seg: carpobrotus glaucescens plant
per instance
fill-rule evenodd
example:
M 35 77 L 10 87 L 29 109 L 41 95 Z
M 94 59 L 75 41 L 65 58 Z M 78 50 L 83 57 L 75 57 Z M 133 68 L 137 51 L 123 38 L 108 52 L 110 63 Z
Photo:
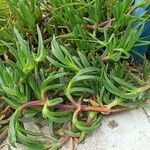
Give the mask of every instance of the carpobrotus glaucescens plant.
M 4 140 L 7 135 L 7 129 L 9 123 L 8 136 L 8 141 L 11 146 L 16 147 L 16 143 L 20 143 L 33 150 L 59 149 L 65 143 L 69 140 L 79 143 L 89 134 L 99 128 L 102 116 L 121 111 L 142 106 L 149 97 L 150 81 L 150 62 L 144 58 L 143 67 L 136 67 L 133 63 L 129 62 L 130 53 L 138 41 L 142 45 L 149 44 L 148 40 L 143 42 L 140 36 L 143 30 L 145 21 L 149 18 L 148 11 L 139 16 L 132 16 L 132 11 L 137 8 L 147 5 L 149 1 L 143 1 L 134 5 L 132 0 L 120 0 L 116 1 L 108 0 L 62 0 L 7 0 L 7 6 L 10 15 L 3 16 L 1 27 L 3 34 L 1 38 L 1 46 L 3 50 L 1 55 L 0 66 L 0 91 L 2 104 L 1 108 L 0 127 L 0 135 Z M 42 125 L 44 121 L 51 129 L 49 136 L 28 130 L 24 125 L 27 121 L 36 122 Z M 8 24 L 4 27 L 4 22 Z

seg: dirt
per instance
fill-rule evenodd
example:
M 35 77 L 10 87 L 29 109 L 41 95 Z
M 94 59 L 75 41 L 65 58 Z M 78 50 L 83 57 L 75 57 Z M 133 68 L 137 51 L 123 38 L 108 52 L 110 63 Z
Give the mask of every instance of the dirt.
M 108 123 L 108 127 L 112 129 L 116 128 L 120 125 L 114 120 L 113 120 Z

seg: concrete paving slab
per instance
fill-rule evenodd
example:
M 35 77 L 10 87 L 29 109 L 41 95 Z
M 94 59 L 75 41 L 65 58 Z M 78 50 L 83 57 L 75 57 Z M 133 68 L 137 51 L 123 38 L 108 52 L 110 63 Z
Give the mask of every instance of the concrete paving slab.
M 106 117 L 103 118 L 103 123 L 100 129 L 94 133 L 85 140 L 85 144 L 81 145 L 78 146 L 78 150 L 127 150 L 149 150 L 150 148 L 150 124 L 147 118 L 142 109 L 137 109 L 139 110 L 132 110 L 127 112 L 114 114 L 110 116 Z

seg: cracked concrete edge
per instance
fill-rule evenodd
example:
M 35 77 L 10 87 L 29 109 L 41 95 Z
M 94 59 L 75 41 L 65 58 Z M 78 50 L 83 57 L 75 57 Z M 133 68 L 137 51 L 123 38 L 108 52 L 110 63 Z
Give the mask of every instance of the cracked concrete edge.
M 141 108 L 143 109 L 143 112 L 147 118 L 147 119 L 149 122 L 150 124 L 150 115 L 149 110 L 146 110 L 145 108 Z
M 143 111 L 145 115 L 146 115 L 149 122 L 150 123 L 150 98 L 149 101 L 148 99 L 146 103 L 149 107 L 148 108 L 144 107 L 146 108 L 143 108 Z

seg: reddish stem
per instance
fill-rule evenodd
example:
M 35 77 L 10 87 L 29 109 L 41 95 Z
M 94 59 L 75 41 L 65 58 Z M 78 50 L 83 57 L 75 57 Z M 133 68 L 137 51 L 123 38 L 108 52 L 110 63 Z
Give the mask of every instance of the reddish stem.
M 44 105 L 46 101 L 45 101 L 35 100 L 37 101 L 32 101 L 24 104 L 21 106 L 21 110 L 28 108 L 30 108 L 38 106 L 43 106 Z
M 4 51 L 4 59 L 7 61 L 9 58 L 6 51 L 5 53 Z
M 2 144 L 3 140 L 4 142 L 7 137 L 8 133 L 7 129 L 3 131 L 2 131 L 0 135 L 0 144 Z M 1 148 L 1 147 L 0 146 L 0 148 Z
M 81 107 L 80 111 L 94 111 L 101 112 L 103 114 L 109 114 L 114 112 L 118 112 L 126 110 L 128 108 L 121 108 L 109 109 L 105 106 L 94 106 L 80 105 L 80 109 Z M 42 101 L 39 100 L 37 101 L 28 102 L 28 103 L 22 105 L 20 108 L 22 110 L 28 108 L 36 107 L 41 106 L 43 106 L 44 105 L 46 101 Z M 65 104 L 62 104 L 54 106 L 55 108 L 69 110 L 74 110 L 78 109 L 78 106 L 76 105 L 69 105 Z
M 109 60 L 108 56 L 104 56 L 102 58 L 101 56 L 101 60 L 104 62 L 107 62 Z
M 115 18 L 111 18 L 107 20 L 100 23 L 95 26 L 96 25 L 87 25 L 87 28 L 93 30 L 96 28 L 100 28 L 104 27 L 108 24 L 113 22 L 114 20 L 115 22 Z M 135 4 L 129 7 L 128 12 L 129 14 L 140 5 L 137 4 L 139 3 Z
M 150 84 L 146 84 L 146 85 L 141 86 L 138 90 L 140 93 L 149 89 L 150 89 Z
M 114 17 L 113 19 L 109 19 L 96 25 L 97 26 L 93 25 L 87 25 L 88 30 L 89 29 L 93 29 L 92 30 L 96 28 L 100 28 L 104 27 L 109 23 L 110 23 L 116 19 Z
M 128 13 L 130 13 L 139 6 L 139 3 L 137 3 L 133 5 L 129 8 L 128 12 L 129 11 Z
M 10 106 L 8 106 L 4 109 L 3 113 L 5 114 L 11 112 L 12 112 L 10 108 Z
M 99 106 L 94 107 L 96 106 L 91 106 L 81 105 L 80 107 L 81 109 L 79 110 L 84 111 L 96 111 L 100 112 L 104 114 L 109 114 L 113 112 L 118 112 L 126 110 L 128 108 L 123 108 L 109 109 L 105 106 L 101 106 L 97 107 Z M 77 106 L 73 105 L 67 105 L 59 104 L 61 105 L 56 105 L 55 108 L 63 109 L 68 110 L 74 110 L 78 109 Z
M 67 135 L 66 137 L 62 137 L 60 140 L 64 145 L 69 139 L 69 137 Z

